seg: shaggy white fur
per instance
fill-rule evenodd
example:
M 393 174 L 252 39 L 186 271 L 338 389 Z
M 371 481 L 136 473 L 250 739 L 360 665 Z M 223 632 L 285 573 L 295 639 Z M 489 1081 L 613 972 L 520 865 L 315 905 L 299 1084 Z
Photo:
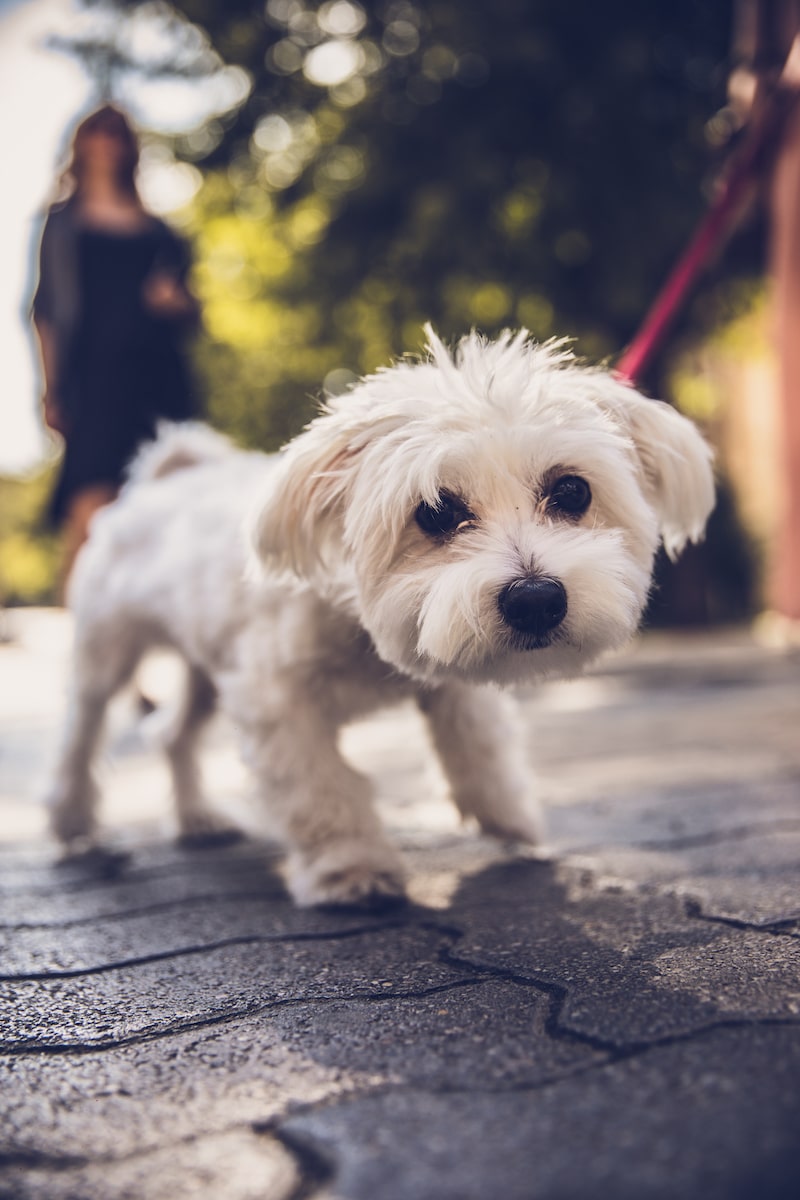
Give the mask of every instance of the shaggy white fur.
M 109 697 L 129 678 L 144 651 L 157 642 L 177 648 L 189 665 L 185 700 L 167 743 L 181 830 L 190 837 L 222 832 L 202 799 L 194 758 L 197 734 L 218 700 L 232 719 L 288 852 L 288 884 L 299 904 L 370 902 L 403 894 L 403 866 L 372 811 L 369 785 L 338 753 L 340 726 L 381 705 L 413 695 L 425 713 L 457 807 L 491 833 L 536 841 L 541 823 L 511 702 L 493 686 L 577 673 L 603 651 L 623 644 L 635 631 L 647 598 L 658 540 L 673 554 L 701 536 L 714 500 L 710 450 L 690 423 L 667 405 L 645 398 L 603 371 L 579 366 L 562 343 L 534 344 L 524 331 L 489 342 L 471 333 L 451 353 L 429 330 L 428 356 L 381 371 L 327 404 L 322 414 L 277 457 L 240 452 L 202 426 L 167 427 L 136 462 L 120 499 L 97 517 L 76 566 L 70 597 L 76 620 L 74 688 L 66 736 L 51 797 L 53 830 L 66 843 L 93 835 L 96 798 L 90 766 Z

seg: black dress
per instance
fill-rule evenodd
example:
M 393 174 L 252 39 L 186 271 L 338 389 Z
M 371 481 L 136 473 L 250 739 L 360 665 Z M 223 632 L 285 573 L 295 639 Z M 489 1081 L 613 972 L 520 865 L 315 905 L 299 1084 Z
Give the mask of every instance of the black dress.
M 141 442 L 153 437 L 158 419 L 182 420 L 196 415 L 196 405 L 183 346 L 187 322 L 157 316 L 146 308 L 143 297 L 146 281 L 153 273 L 163 271 L 183 280 L 188 265 L 185 244 L 162 223 L 154 220 L 147 228 L 133 234 L 120 234 L 94 228 L 76 228 L 74 236 L 74 265 L 78 310 L 67 344 L 63 346 L 57 391 L 64 423 L 65 451 L 49 514 L 54 523 L 62 521 L 72 495 L 95 484 L 121 485 L 128 464 Z

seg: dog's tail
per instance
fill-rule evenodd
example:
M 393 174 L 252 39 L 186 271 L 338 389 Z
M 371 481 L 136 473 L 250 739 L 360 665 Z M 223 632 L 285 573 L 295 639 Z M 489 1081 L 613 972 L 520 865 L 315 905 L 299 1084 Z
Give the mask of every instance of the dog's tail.
M 157 439 L 144 445 L 131 462 L 127 476 L 129 482 L 133 484 L 152 481 L 180 470 L 219 460 L 230 454 L 232 447 L 228 439 L 201 422 L 186 422 L 178 423 L 163 421 L 158 424 Z

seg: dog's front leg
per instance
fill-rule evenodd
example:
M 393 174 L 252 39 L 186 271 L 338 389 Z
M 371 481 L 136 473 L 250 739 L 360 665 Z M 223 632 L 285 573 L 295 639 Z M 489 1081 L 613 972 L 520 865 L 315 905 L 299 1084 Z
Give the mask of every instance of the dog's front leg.
M 321 905 L 381 906 L 401 898 L 404 893 L 404 874 L 400 857 L 386 839 L 372 806 L 370 783 L 343 760 L 337 746 L 338 727 L 310 705 L 306 696 L 301 703 L 287 702 L 284 716 L 272 723 L 244 723 L 244 757 L 255 771 L 277 833 L 286 842 L 288 884 L 295 901 L 302 906 Z
M 542 812 L 535 795 L 532 774 L 528 764 L 518 714 L 513 700 L 492 689 L 452 682 L 419 692 L 418 704 L 427 718 L 435 746 L 450 784 L 453 800 L 463 816 L 476 818 L 483 831 L 501 837 L 511 837 L 534 843 L 541 839 L 543 831 Z

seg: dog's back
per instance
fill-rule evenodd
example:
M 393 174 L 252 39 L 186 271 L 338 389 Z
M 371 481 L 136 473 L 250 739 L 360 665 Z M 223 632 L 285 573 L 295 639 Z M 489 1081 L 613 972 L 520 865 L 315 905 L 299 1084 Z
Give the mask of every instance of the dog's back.
M 235 451 L 229 440 L 206 425 L 198 422 L 175 423 L 161 422 L 158 428 L 158 435 L 155 440 L 144 444 L 130 465 L 128 472 L 129 485 L 155 480 L 184 469 L 226 460 Z
M 230 608 L 230 579 L 241 579 L 244 593 L 247 558 L 245 522 L 248 509 L 268 480 L 271 462 L 268 456 L 238 450 L 204 425 L 164 425 L 157 440 L 146 447 L 132 464 L 128 481 L 117 501 L 100 512 L 92 523 L 89 539 L 79 554 L 69 591 L 69 603 L 79 624 L 106 619 L 120 625 L 147 626 L 153 640 L 182 641 L 190 635 L 191 611 L 202 611 L 207 625 L 214 624 L 215 598 L 224 588 L 228 593 L 224 607 Z M 182 629 L 172 628 L 180 620 Z

